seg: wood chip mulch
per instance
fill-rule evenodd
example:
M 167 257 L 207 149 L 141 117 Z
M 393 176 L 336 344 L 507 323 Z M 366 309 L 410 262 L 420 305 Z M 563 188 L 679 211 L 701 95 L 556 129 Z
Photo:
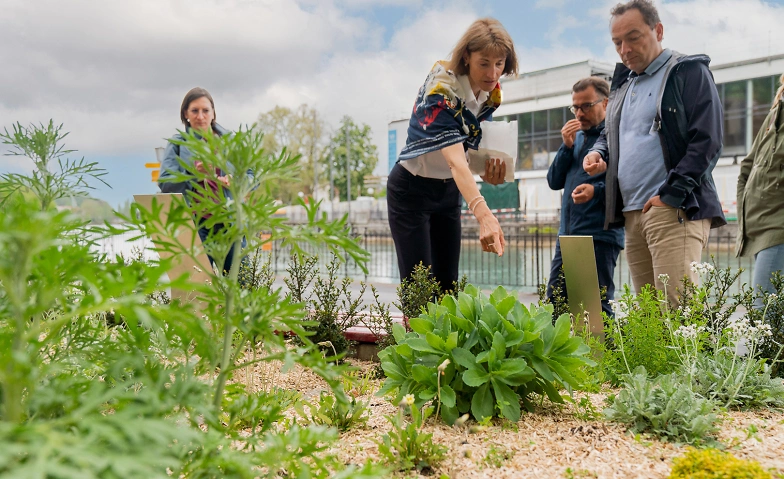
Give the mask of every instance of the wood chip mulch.
M 670 472 L 672 458 L 684 453 L 686 446 L 663 442 L 653 437 L 628 434 L 624 426 L 594 418 L 570 404 L 559 405 L 546 402 L 536 412 L 525 414 L 517 424 L 498 419 L 478 432 L 469 433 L 466 428 L 456 429 L 430 419 L 423 429 L 432 434 L 434 441 L 448 447 L 447 459 L 427 477 L 414 472 L 396 473 L 390 477 L 423 478 L 439 478 L 445 475 L 452 479 L 487 478 L 666 478 Z M 784 478 L 784 413 L 764 410 L 756 412 L 730 412 L 724 415 L 718 438 L 735 457 L 757 460 L 779 478 Z M 345 463 L 360 464 L 369 459 L 382 462 L 376 442 L 392 427 L 384 416 L 396 414 L 397 408 L 386 399 L 374 395 L 381 385 L 381 380 L 366 380 L 367 390 L 361 391 L 353 390 L 349 393 L 370 404 L 370 416 L 366 424 L 343 433 L 333 450 Z M 300 391 L 305 399 L 312 400 L 328 387 L 321 379 L 297 365 L 285 374 L 272 365 L 257 364 L 248 370 L 235 371 L 234 381 L 249 384 L 253 390 L 270 385 Z M 575 398 L 588 397 L 597 412 L 603 410 L 606 394 L 577 393 Z M 350 363 L 359 369 L 359 375 L 369 375 L 377 363 L 351 359 Z M 470 421 L 467 426 L 476 425 Z

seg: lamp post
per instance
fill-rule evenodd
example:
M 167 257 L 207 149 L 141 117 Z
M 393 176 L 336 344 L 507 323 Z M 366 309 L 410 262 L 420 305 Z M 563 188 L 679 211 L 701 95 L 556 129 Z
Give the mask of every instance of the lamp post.
M 346 122 L 345 142 L 346 150 L 346 158 L 347 166 L 346 164 L 347 186 L 348 215 L 348 219 L 349 227 L 351 224 L 351 177 L 350 154 L 350 150 L 349 127 L 348 122 Z

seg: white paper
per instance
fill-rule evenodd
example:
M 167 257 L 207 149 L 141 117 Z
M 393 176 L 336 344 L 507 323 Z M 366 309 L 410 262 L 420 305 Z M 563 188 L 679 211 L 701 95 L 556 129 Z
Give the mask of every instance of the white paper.
M 482 137 L 478 150 L 468 149 L 467 154 L 470 170 L 475 174 L 484 175 L 486 159 L 501 158 L 506 164 L 506 170 L 505 181 L 509 182 L 514 181 L 515 162 L 518 154 L 518 130 L 517 121 L 504 122 L 487 121 L 481 123 Z

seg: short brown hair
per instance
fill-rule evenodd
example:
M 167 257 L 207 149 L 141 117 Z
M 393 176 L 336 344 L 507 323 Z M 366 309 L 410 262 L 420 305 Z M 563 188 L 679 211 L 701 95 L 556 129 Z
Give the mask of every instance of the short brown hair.
M 640 12 L 645 22 L 651 29 L 655 28 L 657 24 L 661 23 L 657 9 L 651 0 L 631 0 L 625 3 L 618 3 L 610 12 L 612 18 L 622 15 L 630 10 L 635 9 Z
M 591 76 L 579 80 L 573 85 L 572 90 L 573 93 L 577 93 L 585 90 L 590 87 L 593 87 L 597 94 L 601 96 L 603 99 L 609 97 L 610 89 L 609 83 L 602 78 L 595 76 Z
M 505 57 L 505 64 L 503 74 L 508 75 L 517 74 L 518 64 L 512 39 L 498 20 L 491 18 L 484 18 L 475 21 L 466 31 L 453 50 L 449 62 L 449 70 L 458 75 L 468 74 L 468 68 L 464 61 L 464 56 L 476 52 L 489 50 Z
M 216 117 L 214 101 L 210 93 L 206 89 L 199 87 L 194 87 L 185 96 L 182 102 L 181 109 L 181 120 L 187 130 L 188 124 L 186 114 L 188 108 L 192 102 L 205 96 L 210 102 L 213 110 L 213 119 L 211 125 L 214 128 Z

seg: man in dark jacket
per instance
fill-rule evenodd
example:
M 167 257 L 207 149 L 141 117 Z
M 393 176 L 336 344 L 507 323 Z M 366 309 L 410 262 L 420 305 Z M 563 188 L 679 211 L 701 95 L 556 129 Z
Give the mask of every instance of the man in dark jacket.
M 608 301 L 614 298 L 615 287 L 613 277 L 617 259 L 624 242 L 623 229 L 604 230 L 605 216 L 605 173 L 589 176 L 583 168 L 583 158 L 592 147 L 604 129 L 604 122 L 609 93 L 609 83 L 598 77 L 588 77 L 578 81 L 572 88 L 572 112 L 576 118 L 567 122 L 561 131 L 563 142 L 548 170 L 547 178 L 550 188 L 554 190 L 563 189 L 559 235 L 589 235 L 593 237 L 599 285 L 607 291 L 602 303 L 602 310 L 609 315 L 614 314 Z M 552 303 L 555 289 L 560 290 L 562 298 L 567 299 L 566 289 L 561 271 L 563 265 L 559 241 L 557 241 L 547 288 L 547 298 Z
M 721 152 L 723 132 L 721 102 L 705 55 L 687 56 L 662 48 L 663 28 L 656 9 L 650 0 L 633 0 L 615 7 L 611 13 L 612 40 L 623 63 L 617 66 L 613 79 L 604 132 L 584 159 L 584 168 L 590 175 L 606 172 L 606 228 L 622 225 L 626 226 L 626 254 L 635 289 L 639 292 L 645 284 L 651 284 L 661 289 L 668 277 L 667 295 L 672 306 L 679 306 L 679 287 L 684 276 L 695 282 L 699 279 L 690 264 L 701 260 L 702 250 L 707 242 L 710 228 L 726 224 L 711 173 Z

